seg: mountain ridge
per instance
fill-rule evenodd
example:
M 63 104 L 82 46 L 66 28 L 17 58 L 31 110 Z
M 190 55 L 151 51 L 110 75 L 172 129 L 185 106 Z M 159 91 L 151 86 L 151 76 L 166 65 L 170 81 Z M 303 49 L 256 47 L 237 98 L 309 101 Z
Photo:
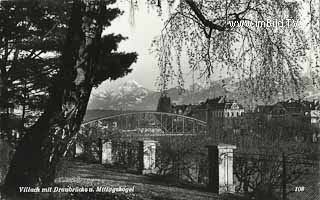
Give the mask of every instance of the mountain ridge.
M 134 80 L 130 80 L 114 89 L 107 89 L 97 92 L 93 92 L 90 98 L 88 106 L 88 110 L 156 110 L 159 97 L 161 96 L 160 92 L 150 90 L 144 87 Z M 182 91 L 178 88 L 171 88 L 167 91 L 167 95 L 171 98 L 171 102 L 175 104 L 198 104 L 202 101 L 204 101 L 208 98 L 214 98 L 220 96 L 225 96 L 229 99 L 235 100 L 247 107 L 247 100 L 245 96 L 241 96 L 238 89 L 239 87 L 239 82 L 235 82 L 231 79 L 225 79 L 212 82 L 209 84 L 204 84 L 196 83 L 190 86 L 189 88 Z M 306 90 L 304 92 L 307 100 L 320 99 L 320 92 L 308 84 L 305 86 Z

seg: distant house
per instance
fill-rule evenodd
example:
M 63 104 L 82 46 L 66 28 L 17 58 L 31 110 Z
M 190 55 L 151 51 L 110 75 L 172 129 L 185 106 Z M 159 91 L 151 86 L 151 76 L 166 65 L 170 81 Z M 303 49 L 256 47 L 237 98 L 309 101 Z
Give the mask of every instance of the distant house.
M 305 113 L 310 115 L 310 119 L 311 125 L 312 126 L 317 129 L 320 130 L 320 105 L 319 101 L 314 101 L 313 104 L 309 105 L 310 106 L 310 110 L 309 113 Z
M 172 108 L 173 113 L 191 116 L 202 120 L 207 121 L 208 114 L 210 114 L 210 117 L 217 118 L 233 118 L 243 116 L 245 111 L 242 105 L 234 101 L 226 101 L 225 97 L 220 97 L 212 99 L 208 99 L 204 102 L 199 103 L 201 104 L 195 105 L 173 105 Z
M 209 125 L 211 126 L 210 130 L 214 132 L 215 131 L 221 132 L 221 130 L 227 131 L 227 130 L 231 131 L 235 133 L 240 133 L 242 126 L 243 118 L 245 111 L 243 106 L 235 101 L 230 100 L 226 100 L 226 98 L 224 97 L 220 97 L 220 99 L 215 101 L 208 101 L 208 110 L 211 120 Z
M 258 105 L 258 107 L 257 105 L 254 111 L 254 112 L 259 113 L 270 113 L 271 110 L 273 106 L 271 105 Z
M 183 115 L 190 115 L 192 109 L 192 105 L 191 104 L 189 105 L 173 105 L 172 108 L 172 112 L 176 114 Z
M 172 111 L 177 114 L 185 115 L 199 119 L 209 123 L 210 128 L 209 128 L 212 132 L 224 130 L 230 130 L 234 132 L 240 132 L 242 118 L 245 112 L 244 107 L 240 104 L 234 101 L 228 100 L 227 101 L 225 97 L 221 96 L 216 98 L 211 99 L 207 99 L 206 101 L 196 105 L 172 105 Z
M 271 111 L 273 107 L 272 105 L 259 105 L 254 109 L 253 114 L 257 117 L 258 117 L 263 120 L 270 120 L 272 117 Z
M 311 101 L 288 99 L 290 100 L 279 102 L 273 105 L 261 105 L 256 107 L 255 111 L 255 115 L 260 118 L 259 122 L 267 121 L 271 121 L 281 123 L 285 122 L 288 128 L 300 126 L 301 130 L 300 132 L 303 131 L 311 130 L 315 135 L 319 134 L 320 130 L 320 105 L 318 101 Z
M 260 105 L 256 107 L 255 112 L 255 113 L 259 114 L 266 115 L 269 120 L 272 119 L 279 118 L 277 119 L 286 118 L 298 118 L 306 120 L 310 123 L 314 124 L 315 123 L 319 123 L 320 109 L 320 105 L 318 101 L 312 101 L 314 102 L 299 100 L 289 99 L 289 100 L 281 102 L 279 102 L 273 105 Z
M 225 102 L 221 102 L 213 104 L 208 104 L 208 108 L 211 112 L 212 116 L 215 118 L 231 118 L 240 117 L 244 115 L 244 109 L 242 105 L 236 102 L 229 102 L 223 101 Z

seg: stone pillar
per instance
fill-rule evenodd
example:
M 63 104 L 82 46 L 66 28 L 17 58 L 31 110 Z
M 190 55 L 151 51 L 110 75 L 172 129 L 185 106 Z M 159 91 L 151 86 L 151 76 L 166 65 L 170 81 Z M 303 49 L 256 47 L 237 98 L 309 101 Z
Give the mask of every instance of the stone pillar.
M 101 147 L 100 145 L 101 154 L 100 158 L 101 164 L 110 164 L 114 163 L 112 161 L 112 141 L 108 140 L 106 140 L 102 139 L 101 141 L 100 139 L 100 143 Z
M 84 145 L 78 142 L 76 142 L 75 145 L 74 157 L 76 158 L 79 157 L 83 152 L 84 154 Z
M 139 148 L 138 153 L 139 167 L 138 169 L 139 173 L 144 174 L 156 173 L 155 165 L 156 163 L 156 145 L 157 141 L 151 140 L 146 140 L 142 141 L 139 141 Z
M 233 145 L 224 144 L 220 144 L 218 145 L 213 145 L 207 146 L 208 150 L 209 173 L 209 180 L 208 189 L 212 192 L 220 194 L 223 193 L 231 193 L 235 192 L 235 186 L 233 182 L 233 151 L 237 147 Z

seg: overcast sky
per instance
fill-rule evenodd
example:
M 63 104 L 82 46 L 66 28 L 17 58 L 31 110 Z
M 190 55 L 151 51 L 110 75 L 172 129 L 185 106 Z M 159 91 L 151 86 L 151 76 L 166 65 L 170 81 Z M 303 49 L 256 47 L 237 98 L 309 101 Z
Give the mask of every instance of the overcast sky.
M 148 8 L 146 4 L 142 3 L 139 4 L 139 10 L 136 10 L 134 19 L 135 19 L 134 26 L 130 25 L 129 19 L 130 11 L 129 3 L 121 1 L 116 1 L 118 2 L 114 5 L 124 11 L 123 15 L 112 21 L 112 26 L 107 28 L 104 33 L 119 33 L 125 36 L 129 37 L 129 39 L 120 43 L 119 51 L 134 52 L 138 53 L 138 61 L 132 65 L 133 71 L 128 75 L 115 81 L 110 82 L 108 81 L 103 82 L 94 92 L 98 92 L 102 90 L 106 90 L 108 88 L 115 88 L 119 85 L 130 80 L 134 80 L 146 88 L 157 91 L 156 80 L 159 74 L 159 69 L 157 65 L 157 61 L 155 54 L 151 54 L 150 49 L 152 41 L 155 37 L 160 35 L 166 15 L 158 16 L 156 9 Z M 186 84 L 186 87 L 193 83 L 192 74 L 188 68 L 187 61 L 182 65 Z M 221 78 L 221 74 L 217 74 L 213 79 Z M 166 11 L 165 4 L 163 10 Z M 196 78 L 195 82 L 200 82 Z M 196 73 L 194 77 L 198 77 Z
M 140 6 L 139 11 L 135 12 L 135 22 L 134 26 L 131 26 L 129 20 L 129 7 L 128 3 L 116 3 L 121 10 L 125 11 L 123 15 L 112 21 L 112 25 L 109 29 L 104 32 L 109 32 L 120 33 L 124 36 L 129 38 L 125 41 L 121 42 L 119 47 L 119 51 L 132 52 L 138 52 L 138 58 L 137 62 L 132 65 L 133 70 L 130 74 L 111 83 L 109 81 L 105 81 L 101 86 L 100 85 L 98 90 L 111 87 L 113 88 L 120 84 L 125 82 L 129 80 L 136 80 L 140 84 L 149 89 L 156 90 L 155 81 L 159 73 L 159 72 L 155 55 L 150 53 L 151 43 L 155 36 L 159 35 L 161 30 L 162 24 L 162 19 L 157 15 L 156 11 L 151 9 L 148 11 L 147 7 Z
M 133 71 L 128 75 L 113 82 L 107 81 L 103 82 L 94 92 L 98 92 L 107 88 L 114 88 L 127 81 L 134 80 L 146 88 L 153 90 L 159 90 L 156 84 L 156 80 L 159 74 L 159 69 L 157 65 L 157 60 L 155 54 L 152 54 L 150 50 L 152 41 L 157 36 L 159 36 L 166 16 L 165 12 L 162 16 L 158 16 L 156 9 L 148 8 L 146 4 L 140 2 L 138 10 L 135 13 L 135 21 L 134 26 L 130 26 L 130 8 L 128 3 L 120 2 L 119 1 L 114 5 L 124 11 L 123 15 L 112 21 L 112 25 L 103 33 L 119 33 L 129 38 L 125 41 L 121 42 L 119 46 L 119 51 L 134 52 L 138 52 L 138 61 L 132 65 Z M 192 82 L 192 74 L 188 68 L 187 61 L 183 66 L 186 85 L 188 87 Z M 176 80 L 173 85 L 176 86 Z M 164 11 L 166 10 L 165 5 L 164 6 Z

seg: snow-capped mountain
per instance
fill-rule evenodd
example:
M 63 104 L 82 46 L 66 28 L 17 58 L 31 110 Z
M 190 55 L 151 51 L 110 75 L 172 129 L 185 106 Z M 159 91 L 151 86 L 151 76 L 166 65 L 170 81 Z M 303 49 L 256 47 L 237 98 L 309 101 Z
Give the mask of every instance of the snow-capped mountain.
M 125 83 L 114 89 L 100 89 L 95 91 L 91 96 L 88 107 L 89 110 L 156 110 L 160 93 L 146 89 L 134 80 Z M 239 93 L 239 83 L 235 83 L 230 79 L 223 79 L 225 80 L 216 81 L 206 84 L 196 83 L 192 85 L 186 90 L 182 91 L 178 88 L 172 88 L 167 91 L 168 96 L 171 98 L 172 103 L 179 104 L 197 104 L 209 98 L 214 98 L 220 96 L 225 96 L 229 99 L 236 100 L 244 106 L 246 107 L 248 103 L 251 103 L 247 98 Z M 320 99 L 319 91 L 311 84 L 306 81 L 304 94 L 305 100 L 311 100 L 316 98 Z M 280 99 L 279 97 L 274 99 Z
M 130 95 L 134 94 L 139 98 L 136 100 L 141 100 L 140 97 L 145 97 L 148 93 L 147 89 L 144 88 L 139 84 L 135 81 L 133 80 L 125 83 L 116 90 L 112 91 L 111 96 L 112 96 L 117 99 L 120 99 L 127 96 L 128 94 Z
M 160 94 L 159 92 L 152 91 L 145 88 L 135 81 L 133 80 L 125 83 L 116 88 L 112 89 L 98 90 L 92 93 L 89 103 L 88 108 L 90 110 L 96 109 L 117 110 L 156 110 L 157 105 Z M 204 101 L 208 98 L 216 97 L 218 96 L 225 95 L 229 92 L 219 84 L 213 85 L 195 83 L 195 84 L 190 86 L 189 89 L 182 91 L 178 88 L 172 88 L 167 91 L 173 103 L 180 104 L 190 104 L 199 103 L 200 101 Z
M 125 83 L 114 89 L 107 89 L 102 91 L 100 90 L 92 93 L 91 97 L 89 102 L 88 109 L 103 109 L 124 110 L 131 110 L 136 109 L 137 105 L 141 104 L 143 102 L 144 98 L 148 96 L 152 92 L 149 90 L 143 87 L 138 83 L 136 81 L 132 80 L 132 81 L 125 82 Z

